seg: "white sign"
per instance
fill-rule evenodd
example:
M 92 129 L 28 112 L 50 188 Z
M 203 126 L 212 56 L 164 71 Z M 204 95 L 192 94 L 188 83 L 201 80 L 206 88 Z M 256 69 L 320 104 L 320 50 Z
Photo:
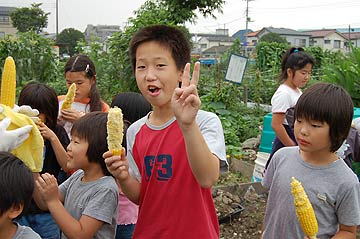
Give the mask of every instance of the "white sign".
M 246 57 L 234 54 L 233 53 L 230 57 L 230 59 L 226 73 L 225 78 L 226 81 L 230 81 L 236 83 L 241 84 L 242 81 L 244 76 L 247 62 L 247 58 Z

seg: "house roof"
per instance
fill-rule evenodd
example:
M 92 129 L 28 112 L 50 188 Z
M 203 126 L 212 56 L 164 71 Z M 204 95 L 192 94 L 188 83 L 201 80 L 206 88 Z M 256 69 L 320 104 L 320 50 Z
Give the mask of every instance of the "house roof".
M 220 36 L 216 35 L 212 35 L 214 36 L 203 37 L 205 38 L 210 42 L 232 42 L 236 39 L 235 38 L 227 36 L 223 36 L 219 35 Z
M 354 40 L 359 39 L 360 39 L 360 32 L 350 32 L 350 39 Z M 348 36 L 348 32 L 347 34 L 345 33 L 343 33 L 343 34 Z
M 348 38 L 344 35 L 346 34 L 342 34 L 335 29 L 322 29 L 318 30 L 314 30 L 308 31 L 304 31 L 304 33 L 310 34 L 312 38 L 323 38 L 328 36 L 333 33 L 341 35 L 342 37 L 347 39 Z
M 260 30 L 260 32 L 267 31 L 272 33 L 276 33 L 280 35 L 289 35 L 306 36 L 310 36 L 309 34 L 302 32 L 287 28 L 278 28 L 268 27 L 264 27 L 264 28 Z
M 215 46 L 211 47 L 207 49 L 202 52 L 204 54 L 221 54 L 227 50 L 230 46 Z
M 243 29 L 238 31 L 231 36 L 234 38 L 239 38 L 241 42 L 245 41 L 245 35 L 247 35 L 251 32 L 253 31 L 250 29 Z
M 247 34 L 247 37 L 254 37 L 261 31 L 259 30 L 257 31 L 251 32 Z

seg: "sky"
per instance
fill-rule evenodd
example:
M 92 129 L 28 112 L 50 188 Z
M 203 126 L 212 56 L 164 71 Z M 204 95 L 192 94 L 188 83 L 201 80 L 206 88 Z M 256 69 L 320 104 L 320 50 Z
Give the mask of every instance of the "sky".
M 199 17 L 196 24 L 186 24 L 192 33 L 213 33 L 219 28 L 229 29 L 230 36 L 240 29 L 246 29 L 246 9 L 248 3 L 248 16 L 251 20 L 248 23 L 248 28 L 254 31 L 259 30 L 264 27 L 279 27 L 290 28 L 295 30 L 310 29 L 325 29 L 341 28 L 360 28 L 360 0 L 304 0 L 300 1 L 296 0 L 247 0 L 225 0 L 223 7 L 223 14 L 215 12 L 217 19 Z M 58 23 L 59 33 L 66 28 L 74 28 L 80 31 L 84 32 L 88 24 L 116 25 L 125 26 L 128 18 L 135 16 L 133 12 L 138 9 L 146 0 L 58 0 L 58 6 L 59 17 Z M 56 33 L 56 0 L 0 0 L 0 6 L 29 7 L 34 2 L 43 3 L 41 7 L 45 12 L 49 12 L 47 32 L 52 33 Z

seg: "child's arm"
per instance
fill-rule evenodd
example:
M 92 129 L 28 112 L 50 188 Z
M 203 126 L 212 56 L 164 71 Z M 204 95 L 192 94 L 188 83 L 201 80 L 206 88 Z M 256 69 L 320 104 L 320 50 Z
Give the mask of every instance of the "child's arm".
M 66 172 L 68 171 L 67 166 L 67 156 L 66 151 L 60 141 L 56 134 L 50 129 L 42 122 L 36 124 L 40 127 L 39 128 L 40 132 L 44 139 L 46 139 L 50 142 L 55 154 L 57 160 L 61 168 Z
M 334 239 L 356 239 L 356 226 L 348 226 L 341 224 L 340 223 L 338 232 L 331 238 Z
M 100 229 L 104 222 L 98 220 L 88 216 L 84 215 L 81 216 L 79 221 L 72 217 L 66 210 L 63 205 L 61 200 L 58 198 L 59 192 L 56 178 L 52 175 L 46 173 L 41 175 L 36 182 L 37 187 L 51 214 L 57 224 L 63 233 L 69 238 L 92 238 L 99 229 Z
M 123 192 L 134 204 L 139 204 L 140 187 L 140 183 L 133 177 L 129 173 L 129 166 L 128 161 L 125 155 L 125 148 L 123 148 L 121 156 L 113 156 L 112 152 L 108 151 L 109 152 L 104 153 L 103 157 L 105 161 L 107 168 L 111 174 L 115 177 L 117 181 L 120 185 Z
M 208 147 L 196 121 L 196 116 L 200 108 L 201 102 L 197 90 L 197 85 L 199 77 L 200 67 L 200 62 L 195 63 L 194 70 L 191 82 L 190 81 L 190 65 L 188 62 L 185 67 L 182 78 L 182 87 L 175 89 L 172 99 L 172 106 L 177 120 L 182 130 L 185 141 L 188 158 L 190 166 L 195 177 L 200 185 L 205 188 L 211 187 L 217 180 L 219 176 L 219 159 L 213 154 L 211 152 Z
M 271 125 L 275 133 L 277 138 L 286 146 L 295 146 L 295 144 L 291 138 L 289 136 L 286 131 L 286 130 L 283 125 L 283 122 L 285 118 L 285 113 L 273 113 L 272 116 L 272 121 Z

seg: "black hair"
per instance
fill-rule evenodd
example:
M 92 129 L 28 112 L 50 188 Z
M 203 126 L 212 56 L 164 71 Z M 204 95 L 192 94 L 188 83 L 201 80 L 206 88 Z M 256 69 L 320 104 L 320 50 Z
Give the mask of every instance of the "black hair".
M 287 73 L 287 69 L 291 69 L 292 72 L 295 73 L 295 71 L 304 68 L 307 64 L 311 64 L 313 67 L 315 63 L 315 59 L 309 54 L 305 52 L 303 48 L 299 48 L 293 47 L 288 49 L 285 53 L 282 58 L 281 70 L 280 79 L 282 81 L 286 80 L 288 77 Z
M 92 80 L 93 79 L 95 83 L 91 85 L 90 94 L 89 96 L 90 100 L 90 110 L 91 112 L 96 111 L 101 111 L 102 107 L 102 103 L 100 95 L 96 85 L 96 71 L 95 66 L 91 59 L 88 56 L 79 54 L 72 57 L 68 60 L 64 68 L 64 74 L 66 75 L 67 72 L 84 72 L 86 77 L 90 80 Z
M 34 189 L 34 179 L 31 170 L 18 158 L 14 155 L 10 153 L 6 152 L 0 152 L 0 216 L 14 206 L 24 205 L 23 213 L 27 209 L 30 203 Z M 22 213 L 17 217 L 17 218 L 21 217 Z
M 351 125 L 353 114 L 353 103 L 349 94 L 341 87 L 337 85 L 326 83 L 318 83 L 311 86 L 307 89 L 304 92 L 299 98 L 295 107 L 295 120 L 300 119 L 315 120 L 313 121 L 326 122 L 330 128 L 330 136 L 331 144 L 330 151 L 334 152 L 342 145 L 343 141 L 347 138 Z
M 151 105 L 142 94 L 134 92 L 123 92 L 125 93 L 120 93 L 114 96 L 112 100 L 111 107 L 117 106 L 117 107 L 121 108 L 123 114 L 123 118 L 131 123 L 135 123 L 134 122 L 148 114 L 152 109 Z
M 186 63 L 190 62 L 191 56 L 190 57 L 191 51 L 189 40 L 185 36 L 185 35 L 179 28 L 171 26 L 163 25 L 152 25 L 143 28 L 133 35 L 130 44 L 130 57 L 133 71 L 135 72 L 136 60 L 136 52 L 138 47 L 143 43 L 153 41 L 168 49 L 169 49 L 176 64 L 178 70 L 183 70 L 186 64 Z
M 108 150 L 107 137 L 107 113 L 97 111 L 99 112 L 91 112 L 86 114 L 82 117 L 75 121 L 71 130 L 71 135 L 74 136 L 74 135 L 88 142 L 88 146 L 87 155 L 89 162 L 94 162 L 100 164 L 104 175 L 111 176 L 110 172 L 107 169 L 104 160 L 102 156 Z
M 28 105 L 35 109 L 39 110 L 39 112 L 44 114 L 46 118 L 45 124 L 52 130 L 54 130 L 57 124 L 58 111 L 59 105 L 57 95 L 54 89 L 42 83 L 34 82 L 30 82 L 21 90 L 18 101 L 18 106 L 24 105 Z

